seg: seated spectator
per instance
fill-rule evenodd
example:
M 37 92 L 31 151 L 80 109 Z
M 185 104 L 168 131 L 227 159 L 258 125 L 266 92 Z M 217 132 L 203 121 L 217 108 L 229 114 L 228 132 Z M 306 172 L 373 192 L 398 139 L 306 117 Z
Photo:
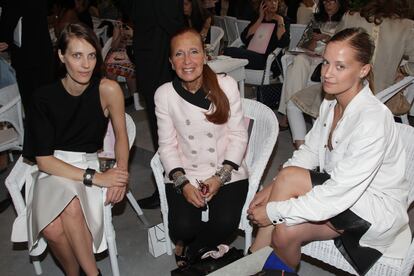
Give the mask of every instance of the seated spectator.
M 178 77 L 158 88 L 155 94 L 155 101 L 159 140 L 158 152 L 165 171 L 166 194 L 169 208 L 168 216 L 170 235 L 176 245 L 175 250 L 177 266 L 183 268 L 198 262 L 202 253 L 225 243 L 238 228 L 240 216 L 248 191 L 248 170 L 244 159 L 248 138 L 237 84 L 230 76 L 216 75 L 206 63 L 207 59 L 200 34 L 195 29 L 190 28 L 179 31 L 172 37 L 170 61 Z
M 362 28 L 352 28 L 343 30 L 332 37 L 326 48 L 323 58 L 322 73 L 324 90 L 331 98 L 325 98 L 321 106 L 319 117 L 306 137 L 305 142 L 284 165 L 272 183 L 256 194 L 248 210 L 250 220 L 260 227 L 255 241 L 251 248 L 252 252 L 271 244 L 276 254 L 291 268 L 296 269 L 301 259 L 301 246 L 309 241 L 334 239 L 339 251 L 360 275 L 364 275 L 383 254 L 393 258 L 405 258 L 411 239 L 407 210 L 408 182 L 405 177 L 406 154 L 391 112 L 374 96 L 369 86 L 371 65 L 374 49 L 374 43 Z
M 237 48 L 237 47 L 224 48 L 224 55 L 230 56 L 236 58 L 241 58 L 248 59 L 249 63 L 246 65 L 246 69 L 261 70 L 265 68 L 267 56 L 277 48 L 284 48 L 288 46 L 290 41 L 289 30 L 289 23 L 285 22 L 285 18 L 277 13 L 278 9 L 279 0 L 265 0 L 260 5 L 258 18 L 250 23 L 241 34 L 241 39 L 245 45 L 245 46 Z M 270 23 L 274 24 L 274 28 L 268 44 L 264 53 L 260 53 L 247 49 L 247 47 L 262 23 Z
M 374 41 L 376 48 L 374 55 L 373 67 L 374 79 L 373 92 L 376 93 L 381 91 L 392 85 L 396 81 L 407 75 L 414 76 L 414 21 L 408 19 L 411 12 L 408 8 L 407 1 L 403 0 L 371 0 L 362 7 L 359 12 L 355 11 L 346 14 L 339 25 L 338 30 L 353 27 L 361 27 L 374 37 Z M 316 119 L 320 104 L 323 98 L 323 94 L 321 89 L 321 85 L 315 85 L 302 90 L 293 95 L 288 105 L 287 114 L 288 112 L 289 122 L 292 120 L 291 127 L 292 133 L 295 131 L 300 134 L 293 135 L 299 140 L 303 140 L 306 133 L 306 126 L 302 111 Z M 386 104 L 394 114 L 404 114 L 409 110 L 401 110 L 403 97 L 393 97 Z M 404 65 L 400 67 L 400 61 L 405 58 L 409 61 Z
M 128 53 L 132 54 L 132 50 L 131 52 L 133 32 L 132 26 L 129 20 L 125 16 L 122 21 L 116 21 L 114 25 L 111 48 L 108 53 L 105 59 L 105 65 L 106 75 L 109 79 L 116 80 L 119 75 L 126 78 L 128 89 L 131 94 L 137 91 L 136 85 L 135 66 L 128 54 Z
M 200 33 L 202 37 L 204 42 L 209 43 L 210 37 L 210 29 L 212 22 L 212 16 L 210 12 L 201 5 L 200 0 L 183 0 L 183 7 L 184 15 L 185 19 L 184 22 L 187 27 L 191 27 L 195 29 Z
M 301 2 L 297 12 L 297 22 L 295 23 L 299 24 L 308 25 L 311 21 L 313 18 L 313 14 L 315 11 L 315 4 L 314 0 L 302 0 L 302 2 Z
M 68 24 L 62 31 L 58 43 L 58 55 L 62 71 L 62 79 L 37 90 L 33 96 L 33 106 L 30 110 L 27 132 L 24 142 L 23 157 L 36 162 L 40 172 L 38 179 L 33 185 L 27 201 L 28 246 L 30 251 L 35 247 L 40 237 L 45 237 L 49 247 L 67 275 L 79 275 L 79 267 L 88 275 L 100 275 L 93 253 L 106 250 L 106 241 L 104 232 L 102 187 L 108 187 L 105 204 L 115 204 L 123 199 L 128 181 L 128 140 L 125 123 L 124 100 L 122 91 L 116 82 L 99 78 L 102 62 L 101 51 L 97 37 L 90 28 L 82 24 Z M 100 173 L 97 152 L 102 146 L 108 123 L 108 118 L 111 119 L 116 138 L 115 152 L 117 167 Z
M 335 29 L 344 14 L 347 10 L 347 0 L 322 0 L 324 1 L 319 1 L 317 13 L 314 15 L 314 19 L 311 21 L 310 26 L 314 31 L 306 46 L 304 46 L 309 53 L 299 54 L 295 56 L 292 64 L 287 68 L 282 89 L 282 92 L 278 111 L 283 114 L 286 114 L 287 103 L 296 92 L 305 88 L 310 77 L 317 65 L 321 63 L 321 57 L 319 56 L 323 51 L 326 41 L 335 33 Z M 297 137 L 295 132 L 293 134 L 293 140 L 296 148 L 303 144 L 303 140 L 302 136 Z M 287 119 L 292 120 L 285 116 L 280 119 L 280 124 L 282 128 L 287 128 Z M 291 125 L 291 129 L 296 126 Z

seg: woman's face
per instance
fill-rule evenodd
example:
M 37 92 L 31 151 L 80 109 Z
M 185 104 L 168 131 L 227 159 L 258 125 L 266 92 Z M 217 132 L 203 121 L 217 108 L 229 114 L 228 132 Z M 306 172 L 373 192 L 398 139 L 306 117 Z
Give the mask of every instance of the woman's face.
M 323 89 L 327 94 L 338 95 L 351 91 L 358 91 L 361 87 L 362 79 L 368 75 L 370 68 L 370 64 L 363 64 L 355 59 L 355 50 L 351 48 L 347 41 L 336 41 L 327 44 L 323 58 L 324 58 L 321 72 Z
M 96 53 L 96 49 L 89 43 L 86 40 L 73 37 L 69 38 L 69 42 L 65 53 L 63 55 L 60 49 L 58 52 L 60 60 L 66 67 L 67 73 L 72 80 L 79 84 L 88 84 L 91 78 L 95 68 L 97 61 Z
M 191 16 L 192 10 L 192 5 L 191 0 L 184 0 L 183 3 L 183 7 L 184 15 L 187 16 Z
M 197 84 L 201 84 L 202 80 L 203 65 L 206 58 L 203 47 L 202 43 L 197 35 L 191 32 L 187 32 L 173 38 L 171 42 L 171 54 L 170 61 L 174 70 L 180 79 L 185 83 L 189 85 Z
M 278 9 L 278 0 L 264 0 L 264 2 L 267 8 L 267 12 L 273 14 L 277 13 Z
M 325 8 L 326 13 L 330 16 L 333 16 L 339 9 L 339 5 L 338 0 L 323 0 L 323 4 Z

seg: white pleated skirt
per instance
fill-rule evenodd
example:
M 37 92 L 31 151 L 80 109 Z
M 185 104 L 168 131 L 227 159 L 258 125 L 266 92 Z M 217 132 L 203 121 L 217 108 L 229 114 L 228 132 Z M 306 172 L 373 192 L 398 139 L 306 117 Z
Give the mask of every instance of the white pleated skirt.
M 56 176 L 41 172 L 30 189 L 27 204 L 28 245 L 30 251 L 35 247 L 41 235 L 41 231 L 54 220 L 55 220 L 71 201 L 74 197 L 78 198 L 88 227 L 93 239 L 93 249 L 95 253 L 103 252 L 107 247 L 104 235 L 103 198 L 103 193 L 102 188 L 95 186 L 89 187 L 80 182 L 61 177 Z M 65 162 L 82 169 L 91 168 L 99 171 L 99 161 L 96 153 L 92 154 L 81 153 L 79 152 L 55 151 L 53 156 Z

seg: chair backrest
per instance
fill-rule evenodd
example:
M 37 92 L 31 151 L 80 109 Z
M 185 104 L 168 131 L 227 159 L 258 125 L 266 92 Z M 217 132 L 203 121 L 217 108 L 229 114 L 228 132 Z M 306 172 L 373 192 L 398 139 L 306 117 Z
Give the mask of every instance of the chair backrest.
M 216 56 L 218 55 L 220 46 L 220 42 L 224 35 L 224 30 L 221 28 L 217 26 L 211 26 L 210 35 L 210 46 L 213 52 L 213 55 Z
M 108 39 L 107 32 L 108 26 L 106 25 L 102 27 L 94 30 L 94 31 L 101 43 L 101 45 L 105 45 Z
M 102 58 L 105 62 L 105 59 L 108 53 L 111 48 L 112 40 L 113 38 L 112 37 L 108 39 L 105 44 L 103 48 L 102 49 Z
M 99 157 L 104 158 L 110 158 L 114 159 L 115 157 L 115 136 L 112 124 L 110 120 L 109 120 L 106 134 L 104 138 L 103 145 L 103 151 L 98 154 Z M 134 142 L 136 135 L 136 128 L 135 124 L 133 120 L 129 114 L 125 113 L 126 126 L 128 138 L 129 148 L 131 148 Z
M 227 41 L 227 37 L 225 24 L 224 17 L 222 16 L 214 15 L 213 18 L 213 25 L 216 26 L 217 26 L 223 29 L 224 31 L 224 35 L 223 37 L 224 41 Z
M 229 45 L 234 41 L 240 37 L 239 32 L 237 24 L 237 18 L 229 16 L 224 16 L 225 30 L 226 30 L 227 38 L 228 45 Z
M 300 24 L 291 24 L 290 27 L 290 40 L 289 49 L 292 49 L 296 47 L 302 36 L 305 29 L 306 29 L 306 25 Z
M 396 123 L 398 131 L 398 136 L 401 137 L 403 143 L 406 151 L 406 166 L 405 175 L 409 183 L 409 187 L 408 204 L 409 206 L 414 200 L 414 142 L 413 144 L 414 138 L 414 127 L 404 124 Z
M 274 112 L 269 108 L 261 103 L 254 100 L 246 99 L 242 99 L 242 101 L 244 116 L 253 120 L 253 126 L 250 133 L 248 146 L 245 159 L 247 165 L 249 170 L 249 183 L 257 182 L 257 186 L 248 197 L 251 196 L 250 200 L 252 199 L 257 189 L 265 168 L 275 145 L 278 135 L 279 130 L 278 125 L 278 121 Z
M 0 121 L 5 122 L 9 122 L 13 126 L 16 131 L 18 135 L 19 142 L 22 146 L 23 142 L 24 132 L 22 114 L 21 100 L 19 92 L 17 83 L 4 87 L 0 91 Z
M 239 34 L 239 38 L 241 34 L 244 30 L 250 23 L 250 21 L 246 20 L 237 19 L 237 25 Z

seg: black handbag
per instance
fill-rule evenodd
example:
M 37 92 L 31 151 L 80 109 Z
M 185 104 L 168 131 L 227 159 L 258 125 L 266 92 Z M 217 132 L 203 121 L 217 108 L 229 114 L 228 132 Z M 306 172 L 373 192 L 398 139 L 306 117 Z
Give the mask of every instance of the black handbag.
M 321 73 L 322 63 L 318 64 L 311 76 L 311 81 L 316 82 L 321 82 Z
M 257 97 L 257 101 L 258 101 L 264 104 L 272 109 L 276 109 L 279 105 L 281 94 L 282 89 L 282 85 L 281 83 L 277 83 L 275 84 L 263 85 L 257 86 L 257 91 L 256 95 Z

